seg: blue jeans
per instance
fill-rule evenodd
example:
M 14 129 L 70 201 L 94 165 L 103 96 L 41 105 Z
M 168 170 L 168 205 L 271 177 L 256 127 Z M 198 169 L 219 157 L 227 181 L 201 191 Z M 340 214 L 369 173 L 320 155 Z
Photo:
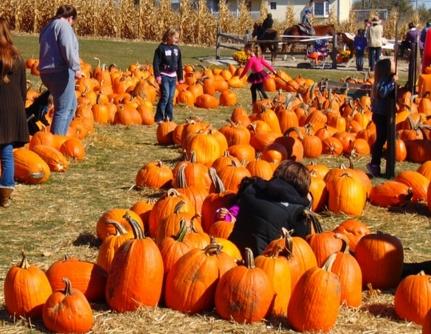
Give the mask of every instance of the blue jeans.
M 374 114 L 372 115 L 372 119 L 376 126 L 376 139 L 373 145 L 372 150 L 372 155 L 371 164 L 374 165 L 380 166 L 381 160 L 383 153 L 383 147 L 387 139 L 388 127 L 388 116 L 386 115 Z
M 64 71 L 52 73 L 41 73 L 41 78 L 43 83 L 48 89 L 53 96 L 54 104 L 54 110 L 55 110 L 51 127 L 51 131 L 53 134 L 66 135 L 70 124 L 75 114 L 77 103 L 75 92 L 75 72 L 70 69 Z
M 368 51 L 369 53 L 369 67 L 370 71 L 373 71 L 374 69 L 375 64 L 380 60 L 381 54 L 381 48 L 379 47 L 369 47 Z
M 13 145 L 11 144 L 4 144 L 0 145 L 1 165 L 1 170 L 0 187 L 15 187 L 14 174 L 14 166 Z
M 356 51 L 356 56 L 355 54 L 356 60 L 356 65 L 357 71 L 363 71 L 363 66 L 364 60 L 363 62 L 364 55 L 364 51 Z
M 161 76 L 161 95 L 158 103 L 155 117 L 155 121 L 157 122 L 165 120 L 173 120 L 173 99 L 175 94 L 176 82 L 176 77 Z

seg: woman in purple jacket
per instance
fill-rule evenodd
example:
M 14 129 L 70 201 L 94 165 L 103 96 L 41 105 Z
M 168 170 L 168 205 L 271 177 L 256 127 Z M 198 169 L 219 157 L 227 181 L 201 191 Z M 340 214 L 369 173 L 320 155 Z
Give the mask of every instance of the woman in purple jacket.
M 62 5 L 57 10 L 56 14 L 41 31 L 39 39 L 40 47 L 39 60 L 40 58 L 39 68 L 42 82 L 48 89 L 52 95 L 54 100 L 54 114 L 53 121 L 51 125 L 51 132 L 55 134 L 65 135 L 74 116 L 76 110 L 77 104 L 75 93 L 75 79 L 81 77 L 79 50 L 78 41 L 72 27 L 77 18 L 77 11 L 73 6 L 67 5 Z

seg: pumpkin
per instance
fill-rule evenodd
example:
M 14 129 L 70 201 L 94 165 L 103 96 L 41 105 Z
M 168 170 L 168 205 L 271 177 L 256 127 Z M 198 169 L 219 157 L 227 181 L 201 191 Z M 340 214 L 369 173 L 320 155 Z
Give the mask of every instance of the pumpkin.
M 354 253 L 356 248 L 356 246 L 360 239 L 364 236 L 370 234 L 370 230 L 369 230 L 368 226 L 358 220 L 354 219 L 349 219 L 344 221 L 333 230 L 333 232 L 342 234 L 346 236 L 349 241 L 348 245 L 351 252 Z
M 401 278 L 404 256 L 403 248 L 401 242 L 397 237 L 380 232 L 369 234 L 361 238 L 356 247 L 355 252 L 355 256 L 361 268 L 363 276 L 363 286 L 370 284 L 376 289 L 389 289 L 397 286 Z
M 223 106 L 232 106 L 236 104 L 237 102 L 237 94 L 232 91 L 228 90 L 224 90 L 220 95 L 219 100 L 219 104 Z
M 321 211 L 326 205 L 328 197 L 328 192 L 326 186 L 326 182 L 314 171 L 310 172 L 311 180 L 310 184 L 309 191 L 312 197 L 312 203 L 311 210 L 315 212 Z
M 154 201 L 152 200 L 140 200 L 133 204 L 130 210 L 138 214 L 142 221 L 144 226 L 144 231 L 149 229 L 149 221 L 148 223 L 150 213 L 154 205 Z
M 395 180 L 399 182 L 403 183 L 412 188 L 413 196 L 412 201 L 426 201 L 427 197 L 427 192 L 430 181 L 424 176 L 418 172 L 414 171 L 402 171 L 396 176 Z
M 389 180 L 374 186 L 371 190 L 369 198 L 371 204 L 378 206 L 384 207 L 401 206 L 405 205 L 411 199 L 413 195 L 413 191 L 409 186 L 404 183 L 397 181 L 393 180 Z
M 174 265 L 169 272 L 166 279 L 165 296 L 165 301 L 167 306 L 173 309 L 188 313 L 196 313 L 211 309 L 213 306 L 216 287 L 219 280 L 227 271 L 236 266 L 234 259 L 221 250 L 221 246 L 213 240 L 205 249 L 193 249 L 181 257 Z
M 82 143 L 79 139 L 73 137 L 68 139 L 62 144 L 60 148 L 60 152 L 67 157 L 78 160 L 79 161 L 84 159 L 86 154 L 84 145 Z
M 11 267 L 7 273 L 4 282 L 4 297 L 5 307 L 7 311 L 11 316 L 16 317 L 22 316 L 25 317 L 41 317 L 43 306 L 48 298 L 52 294 L 52 289 L 48 279 L 43 271 L 36 266 L 30 265 L 24 253 L 22 253 L 22 259 L 20 264 Z
M 361 215 L 366 203 L 366 192 L 362 183 L 354 177 L 344 173 L 339 177 L 327 182 L 328 196 L 328 209 L 335 213 L 343 213 L 348 215 L 357 216 Z
M 325 263 L 330 255 L 336 252 L 340 251 L 346 246 L 342 239 L 344 239 L 343 235 L 335 233 L 331 231 L 325 231 L 325 232 L 314 234 L 307 236 L 307 240 L 316 256 L 317 264 L 320 268 Z
M 422 330 L 422 334 L 431 334 L 431 309 L 430 309 L 427 314 L 424 320 Z
M 151 238 L 145 237 L 139 225 L 134 222 L 132 224 L 137 239 L 131 239 L 122 244 L 120 248 L 116 251 L 108 277 L 106 285 L 105 295 L 108 305 L 114 310 L 118 312 L 134 311 L 142 306 L 148 306 L 153 307 L 157 305 L 161 296 L 164 272 L 163 267 L 163 259 L 157 246 Z
M 139 215 L 131 210 L 119 208 L 114 208 L 105 212 L 99 219 L 96 226 L 96 231 L 98 238 L 102 241 L 110 235 L 117 235 L 117 230 L 113 224 L 106 224 L 106 222 L 116 222 L 122 225 L 132 238 L 133 236 L 132 221 L 134 221 L 142 228 L 144 227 L 143 223 Z
M 27 184 L 37 184 L 46 182 L 49 178 L 50 174 L 50 169 L 47 163 L 36 153 L 25 148 L 18 148 L 20 149 L 15 149 L 13 153 L 14 155 L 15 179 L 20 182 Z
M 262 269 L 255 266 L 253 255 L 251 249 L 245 248 L 245 265 L 241 265 L 234 267 L 225 273 L 219 280 L 215 294 L 215 300 L 216 312 L 224 319 L 228 320 L 232 319 L 239 323 L 251 323 L 261 321 L 268 312 L 274 296 L 274 292 L 271 281 L 266 273 Z
M 136 176 L 135 183 L 136 187 L 140 188 L 147 187 L 154 189 L 158 189 L 168 187 L 170 187 L 173 180 L 173 173 L 170 167 L 164 164 L 160 161 L 154 161 L 146 164 L 139 170 Z
M 79 260 L 75 258 L 69 258 L 65 257 L 65 259 L 54 262 L 47 271 L 46 274 L 53 290 L 54 291 L 61 290 L 64 284 L 63 279 L 65 276 L 70 280 L 77 290 L 81 291 L 90 302 L 103 300 L 107 274 L 103 268 L 96 264 L 91 262 Z
M 72 287 L 71 281 L 67 278 L 64 279 L 65 287 L 64 291 L 56 291 L 47 300 L 43 308 L 43 322 L 47 329 L 53 332 L 68 333 L 85 333 L 91 330 L 94 322 L 92 310 L 90 305 L 83 293 L 79 290 Z
M 64 172 L 68 169 L 69 164 L 67 160 L 63 154 L 58 150 L 52 147 L 45 145 L 36 145 L 32 147 L 32 151 L 39 155 L 48 165 L 51 171 L 58 172 Z
M 272 283 L 274 290 L 274 299 L 269 311 L 271 315 L 277 318 L 287 317 L 287 311 L 289 302 L 291 295 L 291 278 L 290 267 L 287 259 L 280 254 L 283 249 L 275 249 L 264 253 L 255 258 L 255 263 L 256 267 L 263 269 L 267 274 Z
M 175 122 L 171 121 L 163 121 L 158 124 L 156 132 L 157 142 L 161 145 L 170 145 L 174 143 L 173 140 L 173 132 L 175 129 L 177 125 Z
M 289 303 L 287 320 L 292 327 L 297 331 L 317 332 L 319 331 L 328 332 L 335 324 L 338 314 L 341 301 L 341 289 L 339 280 L 337 275 L 331 272 L 331 268 L 333 263 L 334 258 L 330 258 L 325 264 L 323 268 L 314 267 L 306 271 L 301 277 L 293 292 Z
M 409 321 L 412 321 L 420 325 L 424 325 L 425 318 L 429 310 L 431 310 L 431 275 L 426 275 L 423 271 L 416 275 L 410 275 L 404 278 L 399 284 L 396 290 L 394 301 L 396 314 L 402 319 Z

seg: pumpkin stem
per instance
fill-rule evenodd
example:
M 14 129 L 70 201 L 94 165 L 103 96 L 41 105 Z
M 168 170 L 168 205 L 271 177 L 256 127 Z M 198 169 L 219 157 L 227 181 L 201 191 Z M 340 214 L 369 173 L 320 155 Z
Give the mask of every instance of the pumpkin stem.
M 181 194 L 174 188 L 170 188 L 167 192 L 167 196 L 171 197 L 175 196 L 179 196 Z
M 109 224 L 114 225 L 114 226 L 116 230 L 116 236 L 121 235 L 123 235 L 127 233 L 126 229 L 119 223 L 115 221 L 111 220 L 107 220 L 106 219 L 105 224 Z
M 245 266 L 250 269 L 256 268 L 255 267 L 255 263 L 253 253 L 251 249 L 249 248 L 245 248 Z
M 222 245 L 221 245 L 216 241 L 215 237 L 211 236 L 209 245 L 205 247 L 204 251 L 206 255 L 219 255 L 222 249 Z
M 131 225 L 132 229 L 135 239 L 142 239 L 145 237 L 144 233 L 138 223 L 127 213 L 125 213 L 123 217 L 123 218 L 127 220 L 127 222 Z
M 210 168 L 209 169 L 209 175 L 213 184 L 215 188 L 215 192 L 218 193 L 222 193 L 226 191 L 225 187 L 223 182 L 218 175 L 216 170 L 212 167 Z
M 187 165 L 183 164 L 179 167 L 178 174 L 178 184 L 179 188 L 187 188 L 188 186 L 185 175 L 185 170 L 186 166 Z
M 331 272 L 332 267 L 336 259 L 337 254 L 336 253 L 332 253 L 334 254 L 331 254 L 323 266 L 322 269 L 326 271 Z
M 72 293 L 72 284 L 70 280 L 69 279 L 69 278 L 64 277 L 63 280 L 65 284 L 65 288 L 64 293 L 66 296 L 70 296 Z
M 175 240 L 181 242 L 183 241 L 188 231 L 188 228 L 186 220 L 182 219 L 180 222 L 180 227 L 179 231 L 175 237 Z
M 317 214 L 311 211 L 312 210 L 305 209 L 304 212 L 304 214 L 306 218 L 311 225 L 311 234 L 322 233 L 323 231 L 323 229 L 319 219 L 320 216 Z
M 347 254 L 348 252 L 349 254 L 349 241 L 346 235 L 345 235 L 341 233 L 335 233 L 335 238 L 340 239 L 342 242 L 342 246 L 340 251 Z
M 177 214 L 179 213 L 181 209 L 186 203 L 185 201 L 181 200 L 176 204 L 176 205 L 174 209 L 174 213 Z
M 24 251 L 21 252 L 22 258 L 21 262 L 19 266 L 19 267 L 24 269 L 28 269 L 30 266 L 30 265 L 27 259 L 26 255 Z

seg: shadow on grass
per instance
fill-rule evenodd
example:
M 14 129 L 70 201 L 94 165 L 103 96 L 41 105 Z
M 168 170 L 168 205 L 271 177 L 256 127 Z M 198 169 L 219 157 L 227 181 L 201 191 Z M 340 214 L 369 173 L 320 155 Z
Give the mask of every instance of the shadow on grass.
M 3 307 L 0 311 L 0 328 L 3 326 L 17 326 L 17 332 L 22 332 L 22 327 L 26 327 L 31 332 L 35 330 L 42 332 L 47 332 L 46 328 L 45 328 L 41 319 L 32 319 L 28 318 L 20 317 L 15 318 L 9 315 L 7 311 Z M 1 328 L 0 331 L 1 333 Z
M 384 318 L 394 321 L 398 321 L 399 319 L 397 316 L 393 305 L 385 303 L 373 303 L 375 304 L 370 304 L 363 307 L 361 309 L 368 312 L 377 317 Z
M 425 216 L 431 217 L 430 211 L 428 209 L 425 203 L 412 202 L 410 201 L 405 205 L 398 207 L 392 207 L 388 208 L 388 211 L 396 213 L 404 213 L 417 214 Z
M 84 233 L 80 233 L 76 240 L 75 240 L 71 243 L 75 246 L 84 246 L 84 245 L 88 246 L 92 248 L 97 248 L 99 247 L 101 243 L 99 239 L 97 238 L 92 234 L 88 232 L 82 232 Z

